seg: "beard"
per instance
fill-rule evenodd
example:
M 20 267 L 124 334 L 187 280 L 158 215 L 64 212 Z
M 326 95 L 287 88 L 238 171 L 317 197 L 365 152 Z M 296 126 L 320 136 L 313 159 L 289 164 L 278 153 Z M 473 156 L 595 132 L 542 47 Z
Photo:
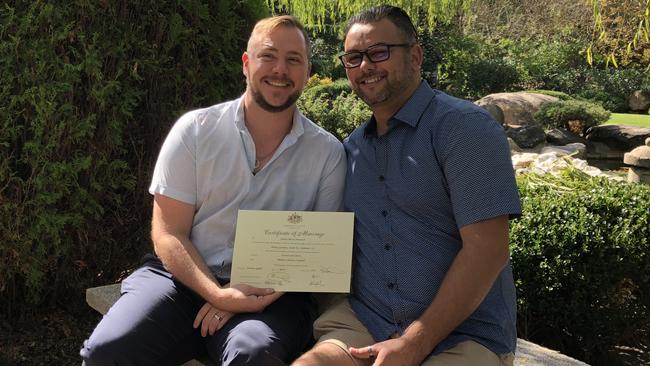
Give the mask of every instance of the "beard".
M 300 90 L 294 93 L 289 95 L 286 101 L 280 105 L 276 106 L 269 103 L 262 94 L 259 90 L 257 90 L 249 81 L 248 85 L 252 96 L 255 102 L 264 110 L 268 112 L 275 113 L 282 112 L 294 105 L 298 99 L 300 95 Z

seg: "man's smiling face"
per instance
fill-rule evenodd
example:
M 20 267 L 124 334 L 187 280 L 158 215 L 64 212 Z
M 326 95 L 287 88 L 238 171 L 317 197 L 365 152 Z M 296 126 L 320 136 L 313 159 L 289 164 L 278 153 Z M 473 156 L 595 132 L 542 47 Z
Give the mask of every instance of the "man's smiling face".
M 419 64 L 414 63 L 412 56 L 412 46 L 406 47 L 390 47 L 390 56 L 387 60 L 375 63 L 369 60 L 367 56 L 363 56 L 363 60 L 358 67 L 346 69 L 346 73 L 352 88 L 358 96 L 366 102 L 372 109 L 399 102 L 403 102 L 402 94 L 409 89 L 413 82 L 419 83 Z M 345 52 L 356 51 L 366 51 L 369 47 L 381 44 L 402 44 L 406 42 L 398 28 L 387 18 L 380 21 L 366 24 L 358 23 L 353 25 L 346 35 L 344 47 Z
M 294 105 L 301 93 L 307 81 L 309 70 L 309 62 L 304 38 L 301 32 L 296 28 L 288 26 L 280 25 L 271 30 L 268 34 L 261 35 L 249 45 L 249 50 L 242 56 L 244 71 L 247 81 L 247 87 L 256 103 L 265 110 L 272 112 L 281 112 Z

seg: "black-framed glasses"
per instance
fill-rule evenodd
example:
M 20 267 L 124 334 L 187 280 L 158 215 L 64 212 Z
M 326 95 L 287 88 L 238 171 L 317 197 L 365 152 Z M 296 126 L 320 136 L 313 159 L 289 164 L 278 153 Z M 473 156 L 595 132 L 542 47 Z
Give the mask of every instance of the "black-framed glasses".
M 390 56 L 390 48 L 395 47 L 409 47 L 413 45 L 410 43 L 402 43 L 400 44 L 377 44 L 369 47 L 364 51 L 353 51 L 347 52 L 339 56 L 339 57 L 345 69 L 355 68 L 360 66 L 363 60 L 364 54 L 371 62 L 376 63 L 388 60 Z

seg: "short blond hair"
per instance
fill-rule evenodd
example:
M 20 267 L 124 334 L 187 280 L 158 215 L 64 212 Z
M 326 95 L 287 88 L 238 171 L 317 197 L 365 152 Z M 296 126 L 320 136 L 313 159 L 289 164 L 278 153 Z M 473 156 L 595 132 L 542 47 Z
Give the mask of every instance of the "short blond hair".
M 302 23 L 294 17 L 290 15 L 281 15 L 279 16 L 272 16 L 259 20 L 252 31 L 247 44 L 247 51 L 251 52 L 252 43 L 257 39 L 270 33 L 275 29 L 280 26 L 297 28 L 300 31 L 304 38 L 307 57 L 309 60 L 311 53 L 311 46 L 309 37 Z

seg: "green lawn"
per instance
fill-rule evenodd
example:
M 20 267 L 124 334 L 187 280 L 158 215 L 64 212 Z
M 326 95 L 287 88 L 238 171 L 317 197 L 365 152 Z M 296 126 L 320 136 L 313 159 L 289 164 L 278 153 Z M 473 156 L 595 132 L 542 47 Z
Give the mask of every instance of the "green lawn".
M 604 124 L 609 124 L 630 125 L 644 127 L 650 127 L 650 115 L 646 114 L 630 114 L 616 113 L 612 113 L 610 119 Z

